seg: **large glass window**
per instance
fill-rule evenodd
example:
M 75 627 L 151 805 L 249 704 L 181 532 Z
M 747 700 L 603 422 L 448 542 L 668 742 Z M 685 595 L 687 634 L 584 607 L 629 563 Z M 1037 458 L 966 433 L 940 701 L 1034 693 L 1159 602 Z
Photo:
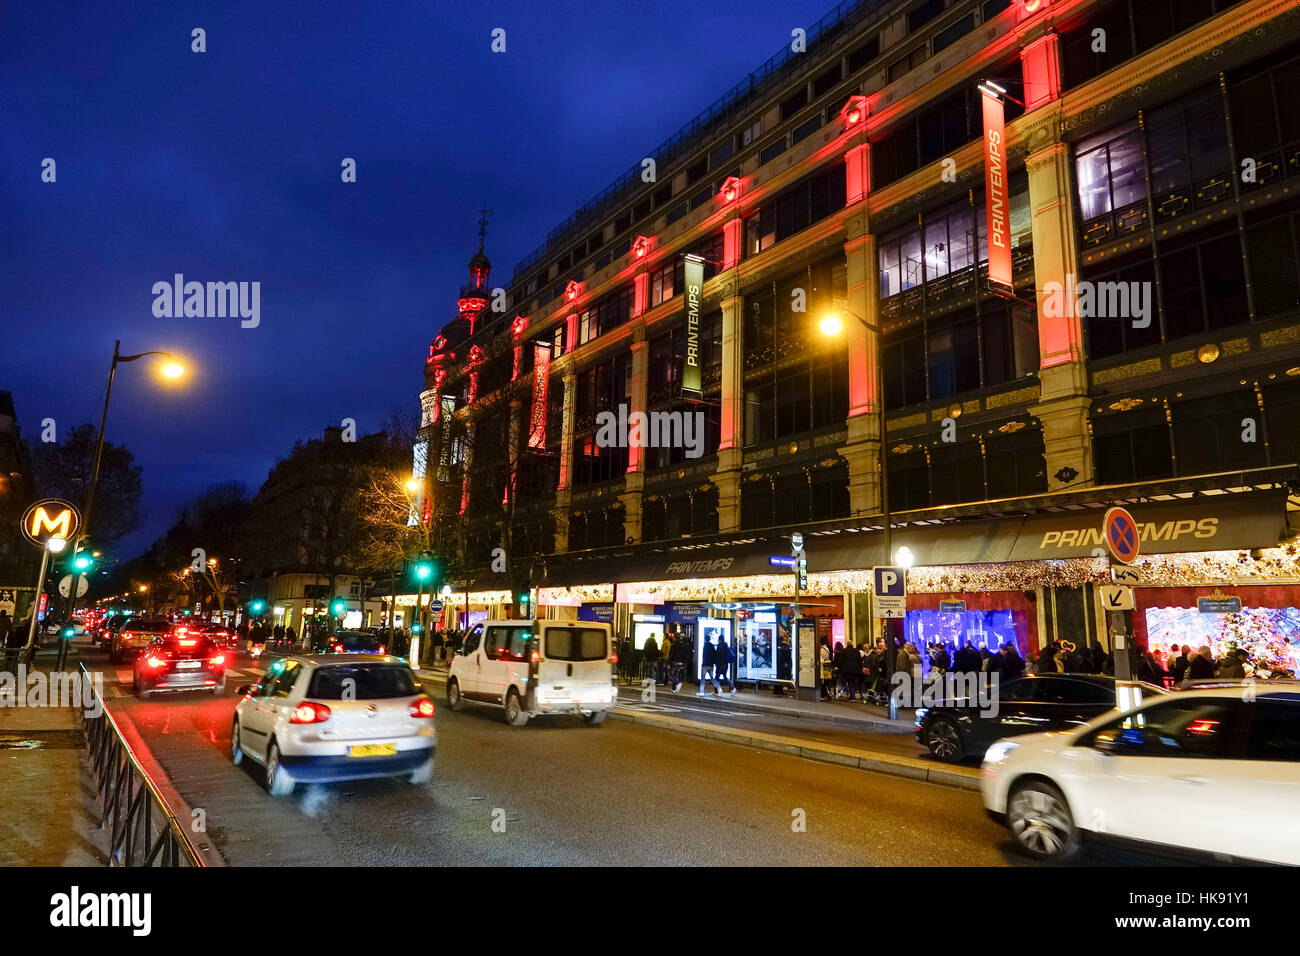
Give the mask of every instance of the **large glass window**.
M 1266 465 L 1265 448 L 1261 417 L 1253 391 L 1243 390 L 1197 399 L 1189 399 L 1173 403 L 1171 408 L 1173 436 L 1178 472 L 1184 475 L 1216 473 L 1222 471 Z M 1243 421 L 1248 419 L 1254 422 L 1254 441 L 1243 441 Z
M 1081 143 L 1076 152 L 1076 173 L 1081 216 L 1085 222 L 1146 198 L 1146 192 L 1141 133 L 1135 121 Z
M 1096 479 L 1101 484 L 1116 484 L 1173 476 L 1169 434 L 1163 407 L 1153 407 L 1099 417 L 1093 420 L 1093 450 Z

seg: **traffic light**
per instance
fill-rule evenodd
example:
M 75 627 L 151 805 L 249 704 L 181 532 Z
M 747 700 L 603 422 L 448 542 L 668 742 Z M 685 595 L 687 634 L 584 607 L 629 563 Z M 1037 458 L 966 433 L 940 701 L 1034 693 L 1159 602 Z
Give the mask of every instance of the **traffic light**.
M 94 558 L 89 554 L 84 553 L 77 556 L 73 562 L 73 568 L 78 572 L 83 572 L 88 570 L 94 566 Z
M 433 566 L 430 560 L 422 558 L 416 565 L 415 572 L 417 580 L 424 581 L 431 579 L 433 572 Z
M 341 597 L 337 597 L 330 603 L 330 612 L 332 616 L 337 617 L 342 616 L 346 610 L 347 604 L 346 600 Z
M 264 612 L 266 608 L 266 602 L 261 599 L 255 599 L 249 603 L 249 611 L 254 614 L 260 614 Z
M 527 592 L 519 594 L 519 604 L 526 606 L 530 603 L 530 596 Z
M 418 621 L 412 624 L 412 634 L 419 635 L 422 631 L 422 625 Z
M 189 607 L 182 610 L 182 615 L 187 617 L 192 615 L 192 611 Z

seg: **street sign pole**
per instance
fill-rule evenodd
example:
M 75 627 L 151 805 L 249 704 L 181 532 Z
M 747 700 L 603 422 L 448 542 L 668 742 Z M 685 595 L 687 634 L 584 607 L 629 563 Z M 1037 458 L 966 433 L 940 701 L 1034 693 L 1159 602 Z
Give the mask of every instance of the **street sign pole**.
M 46 574 L 48 570 L 49 554 L 48 548 L 42 548 L 42 559 L 35 592 L 33 598 L 28 639 L 24 651 L 34 644 L 36 638 L 37 614 L 39 610 L 40 600 L 43 593 Z
M 1107 609 L 1108 630 L 1111 641 L 1117 708 L 1127 710 L 1141 702 L 1141 693 L 1134 678 L 1131 612 L 1111 607 Z M 1103 516 L 1102 532 L 1111 556 L 1110 573 L 1112 581 L 1130 580 L 1123 567 L 1136 560 L 1140 552 L 1140 537 L 1136 521 L 1124 508 L 1112 507 Z

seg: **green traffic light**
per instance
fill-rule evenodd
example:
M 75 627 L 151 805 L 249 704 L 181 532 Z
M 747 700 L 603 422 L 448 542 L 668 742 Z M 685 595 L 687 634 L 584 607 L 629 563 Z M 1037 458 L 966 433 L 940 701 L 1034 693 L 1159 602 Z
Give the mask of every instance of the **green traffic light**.
M 422 631 L 422 626 L 417 623 L 412 625 L 412 634 L 420 634 Z
M 530 599 L 529 594 L 522 594 L 518 597 L 521 604 L 528 604 Z
M 251 602 L 249 607 L 252 613 L 259 614 L 265 610 L 266 605 L 264 601 L 260 599 L 258 599 Z
M 416 575 L 419 580 L 428 580 L 432 575 L 432 565 L 426 562 L 421 562 L 416 569 Z
M 83 571 L 87 570 L 93 566 L 94 562 L 92 557 L 85 555 L 80 555 L 73 562 L 74 568 L 79 571 Z

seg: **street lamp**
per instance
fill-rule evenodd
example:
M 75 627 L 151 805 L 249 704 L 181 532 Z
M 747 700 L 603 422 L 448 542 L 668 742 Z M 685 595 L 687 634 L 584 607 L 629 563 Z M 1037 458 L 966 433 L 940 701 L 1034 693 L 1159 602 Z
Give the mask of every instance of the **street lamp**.
M 64 537 L 52 536 L 45 539 L 42 555 L 42 559 L 38 579 L 38 586 L 33 598 L 28 638 L 24 649 L 34 644 L 36 633 L 36 622 L 40 599 L 44 591 L 45 580 L 49 565 L 50 554 L 60 554 L 65 548 L 68 542 Z
M 906 546 L 901 546 L 895 553 L 895 564 L 905 570 L 910 570 L 914 563 L 914 553 Z
M 73 559 L 75 563 L 81 540 L 88 538 L 93 503 L 101 465 L 107 418 L 116 371 L 119 364 L 132 362 L 150 355 L 164 356 L 166 361 L 161 370 L 163 376 L 174 381 L 184 374 L 184 368 L 170 352 L 157 350 L 127 355 L 120 354 L 120 340 L 115 340 L 114 351 L 106 391 L 90 481 L 88 485 L 80 532 L 73 541 Z M 76 586 L 71 589 L 67 616 L 71 619 L 76 603 Z
M 888 489 L 888 451 L 884 402 L 885 385 L 881 328 L 862 317 L 843 309 L 828 311 L 818 322 L 819 329 L 824 336 L 836 337 L 843 331 L 845 317 L 855 319 L 868 331 L 876 335 L 875 350 L 875 402 L 878 419 L 880 486 L 884 551 L 887 561 L 892 552 L 892 525 Z M 895 654 L 890 626 L 890 619 L 886 619 L 882 627 L 886 634 L 885 647 L 887 673 L 892 673 Z

